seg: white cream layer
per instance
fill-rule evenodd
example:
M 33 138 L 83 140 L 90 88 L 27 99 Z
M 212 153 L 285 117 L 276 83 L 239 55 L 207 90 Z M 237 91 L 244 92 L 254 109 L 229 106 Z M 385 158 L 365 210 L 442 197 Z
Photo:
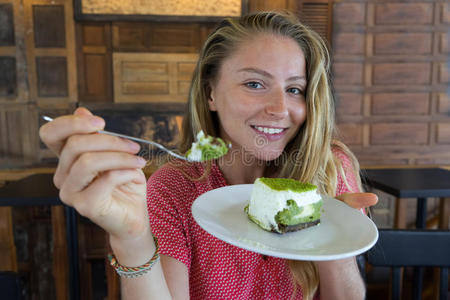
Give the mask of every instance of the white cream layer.
M 291 199 L 295 201 L 298 207 L 300 207 L 315 203 L 321 200 L 321 196 L 317 194 L 316 190 L 299 193 L 288 190 L 284 191 L 279 191 L 271 189 L 271 188 L 263 183 L 258 178 L 254 184 L 249 204 L 248 213 L 253 217 L 258 220 L 265 229 L 270 230 L 273 228 L 278 228 L 275 218 L 276 214 L 287 207 L 286 202 Z

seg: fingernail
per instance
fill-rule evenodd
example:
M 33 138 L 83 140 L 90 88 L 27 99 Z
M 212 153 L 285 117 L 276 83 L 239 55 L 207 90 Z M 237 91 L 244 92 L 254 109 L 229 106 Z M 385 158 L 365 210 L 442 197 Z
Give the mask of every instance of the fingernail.
M 98 127 L 103 127 L 104 125 L 104 121 L 103 119 L 99 117 L 94 116 L 90 118 L 90 122 L 93 126 Z
M 142 157 L 137 156 L 139 157 L 137 157 L 138 163 L 140 166 L 145 166 L 146 164 L 146 160 Z

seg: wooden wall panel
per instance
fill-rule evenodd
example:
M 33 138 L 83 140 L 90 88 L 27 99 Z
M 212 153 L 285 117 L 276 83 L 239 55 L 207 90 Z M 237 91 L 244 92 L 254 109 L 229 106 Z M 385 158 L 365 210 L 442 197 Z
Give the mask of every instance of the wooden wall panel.
M 25 104 L 2 104 L 0 112 L 0 164 L 4 167 L 12 167 L 16 165 L 30 164 L 38 160 L 38 154 L 37 147 L 38 143 L 37 128 L 37 117 L 35 105 Z
M 411 0 L 392 2 L 342 0 L 334 3 L 333 70 L 336 93 L 338 97 L 337 118 L 339 126 L 344 128 L 344 132 L 356 131 L 355 137 L 346 139 L 363 166 L 377 164 L 450 164 L 450 143 L 448 143 L 448 125 L 450 121 L 448 93 L 449 75 L 448 62 L 448 26 L 450 22 L 449 3 L 440 1 L 415 1 Z M 349 124 L 359 124 L 354 128 L 348 129 Z M 362 95 L 356 100 L 350 100 L 358 94 Z M 342 95 L 349 99 L 342 101 Z
M 334 84 L 351 85 L 358 85 L 363 83 L 363 64 L 350 62 L 340 63 L 336 62 L 333 66 L 334 76 Z
M 16 252 L 16 247 L 14 243 L 13 228 L 12 211 L 12 207 L 0 207 L 0 271 L 9 271 L 18 272 L 18 266 Z
M 351 145 L 360 145 L 362 144 L 362 140 L 363 128 L 361 124 L 347 123 L 340 123 L 338 127 L 339 135 L 340 139 L 346 144 L 350 146 Z
M 135 51 L 143 52 L 192 53 L 196 53 L 200 50 L 201 44 L 200 28 L 202 27 L 200 24 L 192 23 L 122 23 L 118 22 L 113 24 L 113 43 L 114 51 L 121 52 Z
M 88 23 L 80 23 L 76 26 L 78 71 L 79 93 L 79 102 L 113 102 L 112 59 L 112 49 L 111 26 L 109 23 Z
M 450 123 L 438 123 L 437 126 L 437 143 L 440 144 L 450 144 Z
M 28 101 L 29 97 L 28 92 L 28 84 L 26 70 L 26 64 L 24 44 L 24 38 L 23 13 L 20 1 L 8 0 L 0 0 L 0 89 L 0 105 L 3 103 L 8 104 Z
M 426 115 L 429 113 L 430 101 L 430 95 L 427 93 L 378 93 L 372 95 L 372 111 L 373 115 Z
M 273 0 L 269 1 L 265 0 L 249 0 L 248 2 L 249 12 L 261 11 L 280 10 L 285 9 L 296 12 L 297 7 L 298 3 L 294 0 Z
M 373 81 L 374 85 L 406 85 L 417 84 L 421 85 L 430 84 L 431 78 L 431 65 L 428 63 L 414 63 L 381 63 L 373 65 Z
M 382 55 L 391 54 L 398 54 L 402 55 L 411 54 L 431 54 L 432 49 L 432 33 L 380 33 L 374 35 L 374 53 Z
M 13 5 L 12 3 L 0 3 L 0 46 L 14 46 L 15 44 L 14 22 Z
M 447 2 L 445 2 L 440 4 L 441 6 L 440 21 L 444 24 L 450 24 L 450 4 Z
M 65 31 L 65 24 L 64 5 L 32 5 L 33 20 L 34 36 L 35 48 L 65 48 L 66 44 Z
M 428 128 L 427 124 L 415 123 L 379 123 L 371 125 L 371 144 L 378 145 L 424 145 L 428 143 Z
M 449 62 L 443 62 L 439 64 L 439 83 L 445 84 L 449 84 L 450 83 L 449 78 L 449 69 L 450 67 Z
M 440 53 L 443 54 L 449 54 L 450 52 L 450 43 L 449 34 L 447 33 L 441 33 L 440 36 Z
M 431 24 L 433 20 L 433 3 L 388 3 L 376 4 L 375 11 L 375 23 L 379 25 L 404 25 L 409 24 L 416 25 L 420 24 L 424 25 L 427 24 Z
M 187 102 L 188 95 L 187 91 L 198 56 L 197 54 L 177 53 L 168 54 L 164 53 L 113 53 L 115 103 L 116 102 Z
M 450 116 L 450 99 L 449 95 L 445 93 L 442 93 L 438 95 L 438 113 L 445 114 L 449 114 Z
M 365 20 L 366 11 L 366 7 L 365 3 L 348 2 L 343 1 L 339 2 L 334 3 L 333 20 L 336 24 L 364 24 Z
M 37 89 L 39 97 L 64 97 L 68 96 L 67 60 L 65 56 L 60 57 L 56 56 L 46 57 L 41 57 L 37 56 L 36 59 Z
M 17 86 L 16 63 L 16 58 L 9 56 L 0 56 L 0 97 L 10 97 L 15 98 L 17 94 Z
M 357 115 L 361 114 L 362 108 L 363 98 L 361 93 L 338 93 L 337 95 L 336 93 L 336 98 L 337 102 L 336 111 L 338 115 Z
M 39 106 L 50 107 L 54 105 L 65 106 L 69 103 L 77 101 L 77 75 L 75 49 L 75 38 L 72 2 L 67 0 L 27 0 L 24 4 L 24 21 L 26 31 L 34 34 L 25 35 L 26 50 L 27 56 L 27 70 L 29 78 L 30 100 Z M 56 64 L 58 72 L 66 72 L 62 79 L 53 78 L 54 75 L 46 75 L 42 72 L 42 63 L 48 66 L 50 58 L 54 58 L 54 64 Z M 45 87 L 54 86 L 51 90 L 43 90 L 43 83 Z M 59 83 L 63 86 L 58 87 Z
M 86 86 L 86 90 L 85 90 L 88 95 L 104 95 L 106 90 L 108 90 L 108 86 L 109 82 L 107 80 L 108 75 L 106 73 L 105 66 L 111 63 L 106 60 L 106 56 L 102 54 L 85 54 L 85 65 L 90 67 L 90 72 L 85 72 Z
M 347 54 L 364 55 L 365 46 L 365 35 L 362 33 L 349 33 L 341 32 L 336 34 L 334 38 L 333 53 L 338 54 Z

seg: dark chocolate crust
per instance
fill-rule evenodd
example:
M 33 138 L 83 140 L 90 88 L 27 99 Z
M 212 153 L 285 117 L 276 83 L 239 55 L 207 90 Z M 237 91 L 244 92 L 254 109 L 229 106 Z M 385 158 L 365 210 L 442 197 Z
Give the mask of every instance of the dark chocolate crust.
M 320 223 L 320 219 L 317 219 L 317 220 L 310 222 L 297 224 L 295 225 L 287 225 L 279 224 L 279 231 L 280 229 L 281 233 L 292 232 L 298 231 L 304 229 L 317 225 Z M 278 232 L 273 229 L 272 228 L 272 232 L 280 233 L 280 232 Z

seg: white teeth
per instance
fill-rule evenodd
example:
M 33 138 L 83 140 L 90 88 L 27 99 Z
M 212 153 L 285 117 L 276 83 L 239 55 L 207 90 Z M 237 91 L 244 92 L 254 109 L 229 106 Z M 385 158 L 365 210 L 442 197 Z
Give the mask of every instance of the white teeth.
M 265 127 L 255 126 L 256 129 L 261 132 L 271 134 L 277 134 L 282 132 L 283 130 L 284 129 L 267 128 Z

